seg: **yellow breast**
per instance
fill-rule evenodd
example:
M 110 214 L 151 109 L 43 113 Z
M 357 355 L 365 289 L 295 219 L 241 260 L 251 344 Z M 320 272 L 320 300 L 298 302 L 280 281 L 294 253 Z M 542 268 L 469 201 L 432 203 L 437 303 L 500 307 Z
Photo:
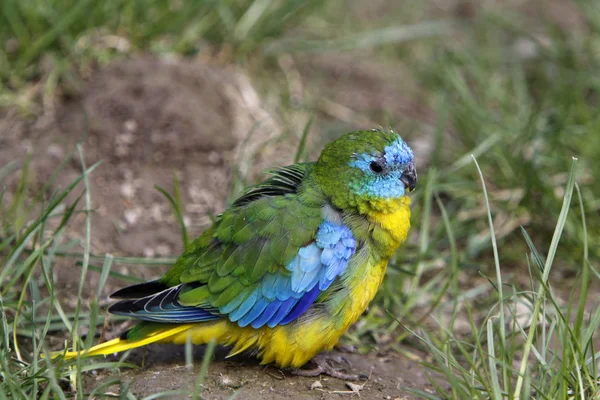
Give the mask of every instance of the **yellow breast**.
M 373 224 L 372 239 L 383 248 L 383 256 L 389 258 L 395 251 L 407 238 L 410 225 L 410 204 L 411 202 L 409 197 L 404 196 L 403 198 L 388 200 L 379 200 L 382 204 L 377 206 L 367 213 L 367 217 Z

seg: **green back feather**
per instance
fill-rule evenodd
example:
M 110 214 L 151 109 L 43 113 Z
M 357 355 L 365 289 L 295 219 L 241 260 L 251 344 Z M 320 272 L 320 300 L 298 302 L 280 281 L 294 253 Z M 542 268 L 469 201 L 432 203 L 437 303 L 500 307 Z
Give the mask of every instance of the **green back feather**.
M 220 307 L 230 303 L 234 299 L 240 300 L 240 293 L 250 294 L 258 282 L 269 272 L 278 271 L 285 274 L 290 273 L 284 268 L 296 255 L 300 248 L 313 240 L 322 221 L 321 208 L 325 199 L 310 174 L 313 164 L 303 163 L 270 171 L 271 177 L 262 183 L 246 190 L 227 211 L 219 215 L 215 224 L 191 244 L 190 248 L 178 259 L 175 265 L 162 279 L 165 284 L 173 286 L 183 283 L 197 282 L 205 285 L 181 294 L 179 300 L 182 304 Z

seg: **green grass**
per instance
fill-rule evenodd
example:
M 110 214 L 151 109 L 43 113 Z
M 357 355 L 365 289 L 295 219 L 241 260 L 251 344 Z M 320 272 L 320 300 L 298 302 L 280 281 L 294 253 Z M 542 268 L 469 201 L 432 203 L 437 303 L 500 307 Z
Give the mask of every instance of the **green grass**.
M 531 287 L 521 288 L 514 284 L 502 283 L 502 273 L 499 259 L 495 257 L 496 280 L 489 283 L 498 298 L 483 318 L 477 318 L 481 310 L 476 310 L 471 301 L 455 297 L 451 312 L 453 316 L 448 325 L 442 323 L 434 330 L 410 330 L 422 342 L 432 359 L 425 364 L 436 373 L 431 382 L 439 392 L 451 394 L 448 398 L 497 399 L 550 399 L 565 398 L 582 399 L 595 398 L 600 392 L 594 334 L 600 324 L 600 313 L 591 309 L 596 302 L 589 292 L 591 267 L 588 255 L 588 241 L 583 242 L 583 252 L 578 258 L 582 268 L 572 290 L 556 290 L 549 277 L 555 262 L 559 243 L 569 216 L 569 211 L 575 187 L 577 160 L 573 160 L 565 191 L 562 208 L 558 216 L 552 240 L 546 258 L 542 256 L 523 227 L 522 234 L 529 251 L 526 256 Z M 465 337 L 453 333 L 456 316 L 465 310 L 473 335 Z M 434 399 L 441 398 L 411 387 L 411 392 L 423 398 Z M 577 198 L 581 214 L 585 215 L 581 193 L 577 186 Z M 525 314 L 517 308 L 519 302 L 528 305 Z M 561 295 L 570 291 L 569 301 L 563 303 Z M 586 232 L 586 219 L 582 216 L 581 225 Z M 488 207 L 489 224 L 493 226 L 491 211 Z M 439 375 L 446 379 L 440 385 Z M 508 292 L 502 290 L 503 284 Z
M 74 349 L 84 349 L 92 347 L 97 327 L 105 323 L 98 303 L 109 275 L 124 280 L 130 277 L 110 271 L 113 264 L 127 264 L 132 263 L 153 265 L 157 261 L 164 263 L 174 260 L 153 260 L 106 255 L 102 257 L 102 266 L 98 268 L 97 287 L 92 296 L 83 295 L 91 260 L 101 258 L 90 254 L 91 233 L 89 177 L 99 164 L 86 168 L 82 148 L 77 146 L 83 173 L 62 191 L 55 191 L 48 199 L 41 193 L 32 193 L 29 189 L 30 176 L 26 163 L 22 170 L 18 188 L 11 201 L 3 202 L 0 249 L 4 250 L 0 259 L 0 371 L 0 398 L 29 398 L 44 399 L 103 396 L 117 388 L 123 398 L 136 398 L 120 379 L 108 379 L 96 387 L 85 386 L 83 380 L 85 373 L 95 370 L 118 372 L 120 368 L 139 368 L 135 365 L 124 362 L 89 361 L 78 358 L 72 361 L 51 360 L 46 336 L 58 332 L 69 332 L 68 346 Z M 64 310 L 63 301 L 74 296 L 55 289 L 53 271 L 57 258 L 76 256 L 82 261 L 75 309 L 71 313 Z M 146 399 L 181 395 L 199 399 L 215 343 L 207 347 L 194 390 L 190 393 L 181 390 L 156 393 Z M 83 249 L 83 253 L 71 253 L 73 243 L 65 240 L 64 234 L 77 212 L 83 212 L 86 216 L 84 239 L 79 244 Z M 174 199 L 166 191 L 162 191 L 172 203 L 176 214 L 182 210 L 176 194 Z M 0 170 L 0 177 L 8 176 L 7 169 L 13 167 L 9 164 Z M 73 193 L 81 193 L 72 203 L 65 201 Z M 80 336 L 81 327 L 88 328 L 85 337 Z M 89 303 L 83 311 L 82 299 Z M 0 199 L 4 201 L 4 191 Z
M 216 51 L 228 48 L 235 59 L 241 60 L 253 53 L 262 51 L 262 47 L 294 27 L 319 5 L 320 1 L 310 0 L 273 1 L 269 0 L 201 0 L 197 1 L 139 0 L 120 0 L 107 2 L 95 0 L 2 0 L 0 10 L 0 105 L 17 105 L 25 112 L 34 112 L 39 101 L 49 104 L 56 89 L 68 92 L 81 85 L 81 74 L 98 64 L 105 64 L 117 58 L 141 51 L 187 55 Z M 40 83 L 32 88 L 31 81 Z
M 597 295 L 588 290 L 599 279 L 593 266 L 598 257 L 598 186 L 593 183 L 600 164 L 590 152 L 597 142 L 596 80 L 592 75 L 598 64 L 596 48 L 599 38 L 597 5 L 583 2 L 581 6 L 587 13 L 590 30 L 587 34 L 563 32 L 553 25 L 544 26 L 552 45 L 537 48 L 538 54 L 531 59 L 515 57 L 513 43 L 522 38 L 532 39 L 521 16 L 491 12 L 465 31 L 463 46 L 449 45 L 432 50 L 430 67 L 420 69 L 419 75 L 436 100 L 438 114 L 447 116 L 453 136 L 438 138 L 438 147 L 434 149 L 432 166 L 444 172 L 435 175 L 434 193 L 422 191 L 417 213 L 423 219 L 420 228 L 432 229 L 430 196 L 443 196 L 445 201 L 438 203 L 443 222 L 422 238 L 416 272 L 423 273 L 419 266 L 429 262 L 443 266 L 425 268 L 428 279 L 440 279 L 436 289 L 454 304 L 432 313 L 436 323 L 423 328 L 410 315 L 414 313 L 399 306 L 389 308 L 393 316 L 405 316 L 398 321 L 417 337 L 430 358 L 424 364 L 435 372 L 431 381 L 442 397 L 416 389 L 412 391 L 423 398 L 526 399 L 596 398 L 599 391 L 594 333 L 600 324 L 595 311 Z M 462 268 L 461 274 L 481 274 L 489 280 L 488 290 L 475 294 L 458 283 L 457 264 Z M 414 296 L 426 296 L 432 291 L 426 281 L 401 302 L 409 305 Z M 455 332 L 455 323 L 461 319 L 471 327 L 471 335 Z M 552 281 L 550 270 L 575 275 L 572 279 Z M 481 166 L 479 180 L 468 157 L 473 152 Z M 526 318 L 516 318 L 518 303 L 525 304 Z M 415 287 L 400 277 L 389 286 Z M 410 254 L 399 259 L 402 266 L 413 261 Z M 480 191 L 484 176 L 489 190 Z M 577 194 L 571 202 L 574 186 Z M 564 205 L 559 214 L 560 199 Z
M 407 95 L 433 110 L 435 121 L 422 122 L 409 115 L 392 115 L 385 121 L 412 141 L 415 128 L 430 135 L 429 165 L 421 170 L 413 210 L 414 236 L 395 257 L 375 303 L 344 339 L 362 349 L 396 350 L 415 358 L 427 353 L 423 361 L 437 394 L 415 387 L 405 389 L 422 398 L 483 399 L 589 399 L 599 395 L 595 331 L 599 326 L 597 261 L 600 254 L 600 188 L 594 181 L 600 173 L 598 100 L 600 56 L 600 6 L 594 1 L 577 1 L 585 25 L 568 30 L 545 16 L 533 20 L 514 8 L 487 6 L 472 21 L 433 17 L 428 6 L 393 5 L 375 21 L 364 17 L 345 2 L 209 1 L 26 1 L 6 0 L 0 3 L 0 103 L 35 113 L 47 106 L 55 93 L 67 92 L 82 84 L 88 69 L 141 51 L 188 56 L 204 52 L 226 55 L 281 98 L 281 120 L 292 119 L 293 114 L 278 57 L 356 50 L 385 66 L 400 64 L 408 69 L 418 88 Z M 58 191 L 51 180 L 40 191 L 32 192 L 29 160 L 0 166 L 0 364 L 0 398 L 49 398 L 86 397 L 82 387 L 99 396 L 121 385 L 116 378 L 92 389 L 84 384 L 85 371 L 104 369 L 116 373 L 128 364 L 80 360 L 67 363 L 48 361 L 48 335 L 69 331 L 68 346 L 90 347 L 96 328 L 104 323 L 98 299 L 108 276 L 134 283 L 140 278 L 114 271 L 117 264 L 161 265 L 172 263 L 173 259 L 145 259 L 91 254 L 89 174 L 94 172 L 77 153 L 84 172 L 70 187 Z M 79 295 L 91 270 L 99 276 L 98 288 L 85 303 L 66 310 L 53 281 L 53 266 L 61 259 L 76 260 L 80 271 Z M 296 159 L 315 158 L 309 142 L 318 133 L 335 135 L 353 127 L 320 114 L 317 99 L 302 105 L 314 116 L 301 137 Z M 183 243 L 189 240 L 183 221 L 181 193 L 186 182 L 175 182 L 173 195 L 160 188 L 180 224 Z M 65 231 L 78 213 L 86 217 L 86 233 L 80 243 L 66 240 Z M 209 361 L 204 362 L 192 396 L 199 398 Z M 9 195 L 2 182 L 17 171 L 21 178 Z M 322 82 L 308 79 L 301 84 L 314 91 Z M 128 386 L 121 386 L 121 395 L 133 399 Z M 78 335 L 82 325 L 90 329 L 86 338 Z M 524 43 L 532 52 L 519 50 Z
M 432 68 L 424 68 L 419 75 L 441 99 L 441 114 L 450 116 L 454 136 L 434 151 L 433 165 L 446 172 L 436 177 L 435 193 L 449 200 L 439 204 L 444 220 L 420 247 L 429 249 L 424 258 L 443 258 L 445 268 L 432 268 L 428 275 L 443 276 L 438 286 L 455 305 L 433 314 L 438 324 L 423 329 L 405 319 L 397 321 L 418 337 L 431 359 L 424 363 L 435 373 L 432 383 L 445 398 L 416 389 L 412 391 L 424 398 L 524 399 L 595 398 L 599 391 L 594 333 L 599 323 L 595 311 L 597 295 L 589 293 L 589 286 L 598 280 L 592 263 L 598 256 L 598 229 L 597 208 L 598 188 L 593 179 L 600 165 L 588 147 L 596 144 L 597 103 L 591 94 L 598 90 L 592 72 L 599 63 L 591 49 L 598 45 L 597 22 L 589 34 L 580 36 L 559 31 L 553 25 L 545 28 L 553 44 L 548 49 L 538 48 L 539 54 L 533 59 L 519 59 L 511 46 L 520 37 L 530 37 L 524 26 L 510 16 L 491 14 L 468 30 L 468 46 L 434 49 Z M 456 280 L 456 239 L 463 271 L 471 263 L 480 262 L 475 268 L 490 281 L 487 299 L 464 296 L 465 288 L 453 282 L 446 286 L 443 279 Z M 474 166 L 455 155 L 475 153 L 482 166 L 479 172 L 494 189 L 480 193 L 484 178 L 476 179 Z M 430 226 L 431 202 L 426 191 L 420 205 L 424 228 Z M 461 314 L 471 327 L 472 335 L 455 333 L 455 323 Z M 557 269 L 574 274 L 576 278 L 552 282 L 550 271 Z M 517 319 L 517 303 L 526 304 L 526 318 Z M 576 179 L 583 184 L 577 186 L 576 207 L 570 206 Z M 573 155 L 580 159 L 576 175 Z M 488 229 L 481 225 L 487 212 Z M 427 295 L 429 289 L 412 294 Z M 587 15 L 590 19 L 599 17 L 597 13 Z M 562 197 L 562 211 L 557 212 Z

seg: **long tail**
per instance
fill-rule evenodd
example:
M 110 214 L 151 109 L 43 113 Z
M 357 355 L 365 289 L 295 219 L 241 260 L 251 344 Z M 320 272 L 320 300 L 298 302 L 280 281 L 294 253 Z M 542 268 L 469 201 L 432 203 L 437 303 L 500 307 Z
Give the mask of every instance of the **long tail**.
M 52 354 L 52 359 L 62 356 L 66 359 L 72 359 L 79 355 L 85 357 L 114 354 L 153 343 L 162 342 L 167 342 L 174 337 L 192 328 L 195 324 L 186 324 L 182 325 L 171 325 L 162 329 L 158 329 L 137 340 L 128 340 L 124 334 L 123 336 L 94 346 L 87 350 L 79 351 L 56 352 Z
M 207 310 L 198 307 L 181 305 L 178 301 L 179 294 L 185 285 L 170 287 L 160 281 L 152 281 L 127 287 L 112 294 L 111 297 L 122 300 L 109 307 L 109 312 L 115 314 L 129 316 L 139 319 L 140 323 L 119 338 L 95 346 L 87 350 L 53 353 L 52 358 L 63 356 L 66 360 L 79 356 L 89 356 L 106 355 L 120 352 L 158 342 L 184 343 L 191 338 L 194 344 L 205 344 L 212 338 L 221 338 L 227 331 L 227 324 L 216 315 Z

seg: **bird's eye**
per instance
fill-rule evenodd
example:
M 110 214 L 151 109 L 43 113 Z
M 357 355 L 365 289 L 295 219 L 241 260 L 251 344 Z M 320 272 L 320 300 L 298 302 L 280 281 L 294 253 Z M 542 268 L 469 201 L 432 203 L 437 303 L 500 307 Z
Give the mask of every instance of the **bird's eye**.
M 378 174 L 382 173 L 384 169 L 380 162 L 376 161 L 372 161 L 369 166 L 371 171 Z

